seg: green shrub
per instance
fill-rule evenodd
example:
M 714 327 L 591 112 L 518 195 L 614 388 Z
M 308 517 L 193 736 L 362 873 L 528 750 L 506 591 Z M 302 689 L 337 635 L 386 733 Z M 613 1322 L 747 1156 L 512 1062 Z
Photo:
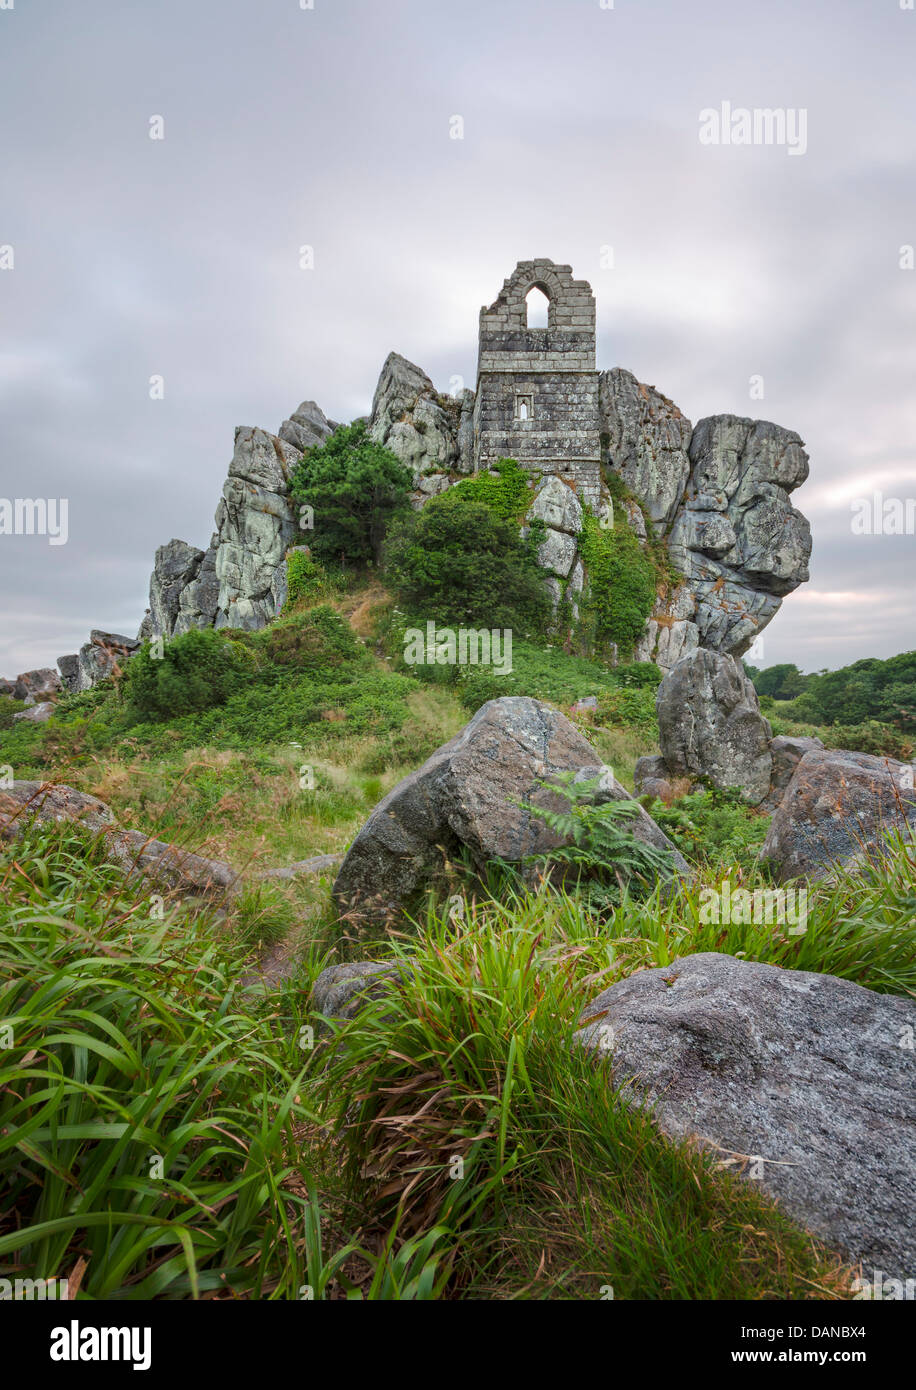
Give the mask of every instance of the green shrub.
M 298 1097 L 304 1056 L 269 1019 L 260 1019 L 237 998 L 243 950 L 215 944 L 206 921 L 195 921 L 185 908 L 158 921 L 150 916 L 148 891 L 127 891 L 120 872 L 104 864 L 79 829 L 55 826 L 29 830 L 15 848 L 0 849 L 0 866 L 9 890 L 0 909 L 0 1015 L 12 1032 L 12 1044 L 0 1052 L 0 1264 L 29 1276 L 67 1276 L 81 1255 L 87 1262 L 80 1298 L 189 1298 L 214 1290 L 252 1297 L 296 1297 L 309 1272 L 289 1228 L 305 1206 L 302 1193 L 284 1185 L 293 1170 L 307 1180 L 293 1129 L 309 1118 Z M 16 857 L 33 870 L 11 874 Z M 161 1158 L 161 1173 L 150 1167 L 153 1155 Z
M 161 658 L 154 655 L 154 644 L 146 643 L 127 665 L 124 680 L 127 701 L 131 716 L 138 720 L 165 720 L 220 705 L 249 677 L 252 661 L 245 649 L 214 629 L 193 629 L 164 643 Z
M 588 572 L 588 587 L 580 605 L 585 631 L 590 630 L 598 649 L 614 643 L 623 657 L 630 653 L 643 632 L 645 623 L 655 604 L 658 577 L 651 551 L 642 548 L 637 537 L 624 518 L 617 518 L 613 527 L 603 528 L 595 515 L 586 509 L 579 539 L 580 552 Z
M 13 716 L 27 708 L 25 702 L 6 695 L 0 695 L 0 729 L 5 730 L 15 728 Z
M 755 865 L 757 853 L 762 845 L 769 823 L 769 817 L 756 812 L 741 802 L 739 793 L 734 790 L 702 789 L 678 799 L 669 806 L 656 799 L 646 798 L 647 810 L 689 861 L 702 865 L 719 863 L 738 866 L 748 871 Z
M 313 509 L 314 531 L 309 533 L 309 544 L 316 557 L 325 563 L 379 564 L 385 534 L 393 518 L 407 509 L 412 474 L 391 451 L 372 441 L 363 420 L 336 430 L 324 444 L 306 451 L 294 472 L 290 489 L 294 500 Z
M 597 694 L 614 683 L 615 673 L 606 665 L 566 651 L 558 645 L 541 646 L 514 633 L 512 645 L 512 671 L 499 675 L 492 666 L 414 666 L 409 668 L 413 678 L 430 684 L 453 683 L 464 707 L 473 712 L 488 700 L 511 695 L 524 695 L 562 705 L 569 705 L 584 697 Z M 403 646 L 402 638 L 405 627 L 414 625 L 401 616 L 399 621 L 392 624 L 386 640 L 393 655 L 399 655 Z
M 417 1237 L 441 1224 L 461 1232 L 455 1250 L 455 1294 L 466 1299 L 587 1300 L 609 1285 L 618 1300 L 809 1298 L 842 1297 L 844 1284 L 831 1257 L 757 1190 L 716 1168 L 717 1155 L 661 1137 L 650 1116 L 615 1086 L 609 1070 L 571 1043 L 578 1019 L 600 991 L 640 966 L 661 966 L 695 948 L 683 923 L 684 903 L 675 895 L 627 905 L 612 919 L 591 915 L 576 898 L 541 891 L 501 905 L 477 899 L 431 911 L 418 937 L 392 941 L 385 952 L 404 964 L 398 985 L 365 1004 L 350 1022 L 336 1025 L 317 1078 L 322 1115 L 333 1128 L 348 1191 L 363 1217 L 383 1230 L 393 1215 Z M 802 947 L 794 940 L 780 948 L 789 965 Z
M 885 660 L 872 658 L 860 660 L 840 670 L 800 676 L 794 666 L 779 666 L 765 669 L 754 676 L 755 687 L 764 693 L 770 693 L 787 702 L 784 708 L 785 717 L 824 726 L 833 725 L 855 727 L 876 722 L 892 725 L 903 733 L 916 736 L 916 651 L 909 651 Z
M 436 498 L 394 527 L 387 549 L 387 575 L 405 610 L 437 623 L 492 628 L 519 629 L 524 632 L 544 630 L 551 618 L 551 605 L 544 571 L 537 565 L 536 550 L 543 527 L 532 527 L 526 540 L 521 538 L 517 520 L 503 517 L 486 502 L 465 494 L 459 486 Z
M 297 549 L 288 554 L 286 560 L 287 596 L 284 611 L 303 600 L 313 601 L 320 598 L 326 597 L 335 592 L 336 587 L 324 567 L 302 549 Z
M 876 720 L 869 720 L 857 725 L 821 725 L 798 721 L 792 716 L 787 717 L 787 711 L 794 708 L 795 702 L 777 705 L 775 710 L 767 713 L 774 735 L 817 736 L 829 749 L 845 749 L 881 757 L 890 757 L 903 761 L 910 761 L 916 752 L 916 732 L 905 732 Z
M 618 683 L 624 686 L 648 689 L 656 691 L 665 673 L 653 662 L 643 662 L 645 661 L 619 665 L 615 670 L 615 678 Z
M 595 804 L 600 778 L 576 783 L 574 773 L 560 774 L 550 786 L 567 804 L 559 811 L 534 804 L 526 806 L 533 818 L 543 821 L 560 842 L 559 847 L 543 855 L 530 855 L 527 862 L 545 865 L 549 882 L 560 881 L 567 891 L 573 891 L 594 910 L 603 911 L 619 905 L 624 891 L 635 897 L 643 896 L 660 880 L 668 880 L 673 876 L 674 868 L 671 853 L 636 838 L 627 825 L 641 814 L 636 801 L 611 801 Z
M 329 604 L 322 604 L 308 610 L 305 615 L 281 619 L 255 634 L 245 634 L 240 638 L 255 654 L 262 654 L 264 660 L 283 668 L 294 667 L 299 671 L 335 671 L 350 662 L 366 660 L 363 648 L 345 619 Z M 267 670 L 262 674 L 268 679 L 286 674 Z
M 501 458 L 493 467 L 493 471 L 480 473 L 474 477 L 460 481 L 451 491 L 464 499 L 482 503 L 503 520 L 521 522 L 531 502 L 531 485 L 533 475 L 519 466 L 515 459 Z
M 650 735 L 657 731 L 655 686 L 635 684 L 612 688 L 599 693 L 594 722 L 605 727 L 633 728 Z

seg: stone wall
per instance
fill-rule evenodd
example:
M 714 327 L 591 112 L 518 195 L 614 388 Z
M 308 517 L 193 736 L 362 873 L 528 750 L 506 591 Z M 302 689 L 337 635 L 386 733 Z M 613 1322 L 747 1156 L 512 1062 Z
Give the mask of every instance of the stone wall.
M 583 501 L 597 503 L 600 495 L 600 461 L 599 380 L 596 368 L 595 302 L 588 282 L 573 280 L 570 266 L 558 266 L 545 258 L 519 263 L 493 304 L 480 312 L 478 373 L 474 412 L 474 457 L 476 469 L 490 468 L 500 457 L 511 457 L 530 470 L 553 474 L 572 484 Z M 548 328 L 528 328 L 526 297 L 532 288 L 539 288 L 548 298 Z

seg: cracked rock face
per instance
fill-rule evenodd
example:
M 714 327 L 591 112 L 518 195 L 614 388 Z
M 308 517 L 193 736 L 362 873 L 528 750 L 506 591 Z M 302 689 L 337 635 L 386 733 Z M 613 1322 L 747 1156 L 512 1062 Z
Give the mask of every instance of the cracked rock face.
M 739 788 L 745 801 L 757 805 L 768 795 L 772 776 L 772 757 L 769 746 L 772 730 L 761 713 L 756 691 L 737 659 L 699 647 L 680 661 L 660 682 L 656 699 L 661 753 L 670 776 L 697 779 L 704 776 L 717 788 Z
M 301 451 L 277 437 L 257 428 L 241 427 L 236 432 L 235 450 L 216 515 L 217 537 L 214 572 L 219 586 L 214 626 L 257 630 L 277 615 L 286 593 L 285 556 L 298 534 L 298 509 L 289 496 L 289 486 Z
M 662 1132 L 677 1141 L 694 1135 L 714 1157 L 776 1198 L 788 1214 L 853 1262 L 863 1261 L 870 1277 L 875 1267 L 896 1278 L 911 1278 L 916 1265 L 916 1237 L 911 1198 L 916 1151 L 916 1089 L 913 1085 L 913 1053 L 900 1043 L 916 1025 L 916 1003 L 876 992 L 836 977 L 781 968 L 705 952 L 630 976 L 598 996 L 584 1012 L 574 1041 L 598 1056 L 610 1056 L 614 1086 L 631 1083 L 622 1093 L 632 1104 L 645 1097 Z
M 782 598 L 807 579 L 811 540 L 808 521 L 789 502 L 789 493 L 806 480 L 809 462 L 798 434 L 771 423 L 723 415 L 702 419 L 695 428 L 671 401 L 621 368 L 600 374 L 600 401 L 605 468 L 619 475 L 646 509 L 657 537 L 665 537 L 674 569 L 685 579 L 674 610 L 663 594 L 649 620 L 637 657 L 668 669 L 697 645 L 733 655 L 744 654 L 778 609 Z
M 391 353 L 384 364 L 374 396 L 369 425 L 370 438 L 392 451 L 412 472 L 416 486 L 425 474 L 448 472 L 458 468 L 464 445 L 466 472 L 469 419 L 468 397 L 474 394 L 465 390 L 460 401 L 453 401 L 437 393 L 431 380 L 422 370 L 398 354 Z
M 811 541 L 809 522 L 790 504 L 789 493 L 807 479 L 808 459 L 799 435 L 772 423 L 722 415 L 701 420 L 693 432 L 689 445 L 690 476 L 683 504 L 676 514 L 668 536 L 668 548 L 675 568 L 685 576 L 696 600 L 696 623 L 701 645 L 741 656 L 777 611 L 782 597 L 807 580 Z
M 157 549 L 149 589 L 150 606 L 142 631 L 143 637 L 171 636 L 175 628 L 182 591 L 196 579 L 206 552 L 181 540 L 173 539 Z
M 665 534 L 680 503 L 690 471 L 688 450 L 691 434 L 691 423 L 674 404 L 653 387 L 641 384 L 630 371 L 618 368 L 600 373 L 599 399 L 602 433 L 605 438 L 608 466 L 621 477 L 634 495 L 643 501 L 657 534 Z
M 699 632 L 694 618 L 696 610 L 695 597 L 685 582 L 668 594 L 659 596 L 652 614 L 647 621 L 643 634 L 634 650 L 634 661 L 654 661 L 661 669 L 670 670 L 684 657 L 696 649 L 699 644 Z
M 464 845 L 481 862 L 496 858 L 517 862 L 529 855 L 543 853 L 560 843 L 542 820 L 530 814 L 532 803 L 559 809 L 562 800 L 539 784 L 564 770 L 599 776 L 601 763 L 592 747 L 564 715 L 542 702 L 526 697 L 507 697 L 487 702 L 459 733 L 393 789 L 374 810 L 351 845 L 333 888 L 340 911 L 382 920 L 396 910 L 442 863 L 442 855 Z M 644 813 L 633 822 L 633 833 L 671 851 L 675 867 L 684 865 L 659 827 Z M 615 782 L 604 796 L 629 800 L 629 794 Z
M 123 667 L 139 648 L 140 639 L 93 629 L 89 641 L 81 647 L 79 653 L 63 656 L 57 659 L 63 685 L 71 692 L 85 691 Z
M 649 544 L 643 507 L 655 540 L 664 539 L 681 582 L 661 589 L 634 656 L 669 670 L 698 647 L 740 656 L 777 612 L 782 597 L 806 579 L 811 543 L 807 520 L 789 504 L 788 496 L 807 476 L 807 458 L 799 436 L 774 424 L 724 415 L 701 420 L 695 429 L 672 401 L 621 368 L 599 374 L 599 410 L 604 473 L 617 473 L 641 505 L 626 497 L 618 501 L 640 543 Z M 286 595 L 285 555 L 297 537 L 297 514 L 288 494 L 291 472 L 303 450 L 322 443 L 335 428 L 314 401 L 306 400 L 283 422 L 276 436 L 251 428 L 237 430 L 235 452 L 216 518 L 216 532 L 206 552 L 177 540 L 159 550 L 151 583 L 150 608 L 140 637 L 179 634 L 195 626 L 259 628 L 278 614 Z M 463 390 L 456 400 L 438 393 L 427 374 L 399 354 L 389 353 L 380 375 L 367 424 L 371 438 L 391 450 L 413 472 L 413 506 L 421 506 L 477 467 L 473 391 Z M 565 594 L 575 618 L 587 579 L 576 542 L 582 523 L 582 502 L 569 482 L 551 473 L 532 480 L 533 498 L 528 518 L 540 517 L 547 529 L 538 554 L 556 608 Z
M 248 426 L 236 429 L 234 452 L 215 518 L 216 529 L 206 551 L 177 539 L 157 549 L 150 585 L 150 606 L 139 632 L 140 639 L 177 636 L 193 628 L 218 627 L 260 628 L 279 614 L 286 597 L 286 554 L 298 535 L 298 508 L 288 495 L 292 474 L 304 450 L 323 444 L 336 427 L 314 401 L 306 400 L 282 424 L 277 435 Z

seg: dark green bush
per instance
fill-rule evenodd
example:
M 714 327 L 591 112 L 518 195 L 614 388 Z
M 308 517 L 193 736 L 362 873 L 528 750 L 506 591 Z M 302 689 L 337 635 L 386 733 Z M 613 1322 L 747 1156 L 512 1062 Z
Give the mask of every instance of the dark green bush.
M 324 444 L 305 452 L 293 475 L 291 490 L 294 500 L 313 509 L 314 530 L 309 530 L 309 544 L 317 559 L 326 563 L 378 564 L 386 531 L 394 517 L 408 509 L 408 496 L 412 483 L 411 473 L 392 452 L 371 440 L 363 421 L 336 430 Z
M 506 519 L 484 502 L 457 487 L 434 499 L 394 527 L 387 549 L 388 577 L 406 611 L 442 624 L 519 629 L 524 632 L 544 631 L 552 615 L 544 571 L 537 565 L 536 548 L 543 529 L 533 526 L 526 539 L 521 539 L 517 518 Z
M 860 660 L 845 668 L 802 676 L 794 665 L 778 665 L 754 673 L 753 680 L 758 693 L 772 695 L 785 703 L 781 711 L 786 718 L 818 725 L 839 725 L 857 727 L 876 722 L 892 725 L 903 733 L 916 734 L 916 651 L 909 651 L 886 660 L 872 658 Z
M 161 658 L 156 655 L 156 644 L 146 643 L 128 664 L 125 674 L 125 689 L 129 713 L 137 720 L 165 720 L 222 704 L 234 690 L 250 678 L 254 659 L 246 648 L 212 629 L 193 629 L 164 643 Z
M 665 673 L 653 662 L 634 662 L 622 664 L 615 670 L 615 678 L 623 686 L 648 689 L 656 691 Z
M 452 491 L 465 499 L 483 503 L 493 512 L 504 520 L 521 521 L 530 504 L 532 475 L 511 458 L 502 458 L 496 463 L 492 472 L 484 472 L 456 484 Z

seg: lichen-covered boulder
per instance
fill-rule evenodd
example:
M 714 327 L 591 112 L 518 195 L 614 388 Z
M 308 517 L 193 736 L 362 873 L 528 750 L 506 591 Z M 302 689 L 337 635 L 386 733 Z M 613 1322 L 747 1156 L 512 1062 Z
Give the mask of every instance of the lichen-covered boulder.
M 59 693 L 62 688 L 61 676 L 52 668 L 39 668 L 21 673 L 12 680 L 0 680 L 0 692 L 31 705 L 44 700 Z
M 670 775 L 695 780 L 705 777 L 715 788 L 738 788 L 748 804 L 758 805 L 769 792 L 773 760 L 768 747 L 772 729 L 761 713 L 755 689 L 736 658 L 699 648 L 682 659 L 662 680 L 656 696 L 661 753 Z
M 41 701 L 33 704 L 28 708 L 12 715 L 13 721 L 23 721 L 33 723 L 44 723 L 50 719 L 54 711 L 54 703 L 50 701 Z
M 464 846 L 480 864 L 495 859 L 518 862 L 529 855 L 545 853 L 560 843 L 544 821 L 532 813 L 532 805 L 560 808 L 560 797 L 542 784 L 564 771 L 597 778 L 603 773 L 599 758 L 585 738 L 561 712 L 529 697 L 505 697 L 487 702 L 452 740 L 435 752 L 420 768 L 406 777 L 377 806 L 352 843 L 334 885 L 333 894 L 341 912 L 358 917 L 384 918 L 394 913 L 429 880 L 444 857 Z M 686 869 L 683 860 L 653 820 L 643 810 L 632 823 L 632 834 L 671 852 L 672 869 Z M 629 795 L 605 769 L 606 796 L 630 800 Z
M 370 437 L 393 452 L 412 472 L 416 484 L 424 474 L 448 472 L 458 467 L 461 452 L 459 434 L 463 422 L 465 431 L 464 444 L 467 449 L 468 407 L 465 394 L 460 402 L 439 395 L 430 379 L 421 369 L 393 351 L 384 363 L 374 396 L 369 425 Z
M 835 866 L 850 866 L 869 854 L 881 853 L 886 834 L 896 830 L 911 835 L 916 824 L 916 795 L 913 766 L 894 760 L 846 750 L 813 750 L 803 754 L 773 815 L 760 858 L 771 865 L 780 881 L 826 876 Z
M 62 656 L 57 660 L 62 682 L 67 691 L 76 692 L 88 690 L 105 678 L 123 669 L 126 663 L 140 647 L 140 639 L 95 629 L 91 632 L 89 642 L 81 647 L 79 653 Z
M 777 736 L 770 740 L 770 750 L 773 762 L 770 789 L 766 798 L 761 804 L 761 810 L 772 811 L 779 805 L 800 760 L 809 751 L 824 750 L 824 744 L 819 738 L 804 736 Z
M 302 453 L 307 449 L 321 445 L 332 434 L 334 427 L 314 400 L 308 400 L 301 403 L 289 418 L 282 423 L 278 431 L 278 437 Z
M 788 1214 L 849 1259 L 902 1278 L 916 1270 L 916 1227 L 912 1219 L 913 1174 L 916 1169 L 916 1089 L 913 1085 L 913 1051 L 906 1045 L 916 1027 L 915 1001 L 869 990 L 843 979 L 742 960 L 724 954 L 704 953 L 678 959 L 665 968 L 637 972 L 600 994 L 583 1012 L 575 1042 L 612 1064 L 610 1081 L 630 1104 L 649 1103 L 659 1128 L 674 1140 L 694 1139 L 720 1162 L 778 1200 Z
M 788 495 L 808 477 L 808 459 L 799 435 L 769 422 L 722 415 L 699 421 L 689 444 L 690 478 L 667 539 L 674 568 L 685 576 L 696 601 L 695 621 L 702 646 L 740 656 L 777 611 L 782 597 L 807 580 L 811 541 L 809 522 L 791 505 Z
M 319 974 L 313 987 L 311 1001 L 313 1010 L 324 1017 L 341 1021 L 352 1019 L 366 1000 L 377 998 L 390 988 L 399 973 L 398 966 L 385 962 L 354 961 L 328 967 Z

